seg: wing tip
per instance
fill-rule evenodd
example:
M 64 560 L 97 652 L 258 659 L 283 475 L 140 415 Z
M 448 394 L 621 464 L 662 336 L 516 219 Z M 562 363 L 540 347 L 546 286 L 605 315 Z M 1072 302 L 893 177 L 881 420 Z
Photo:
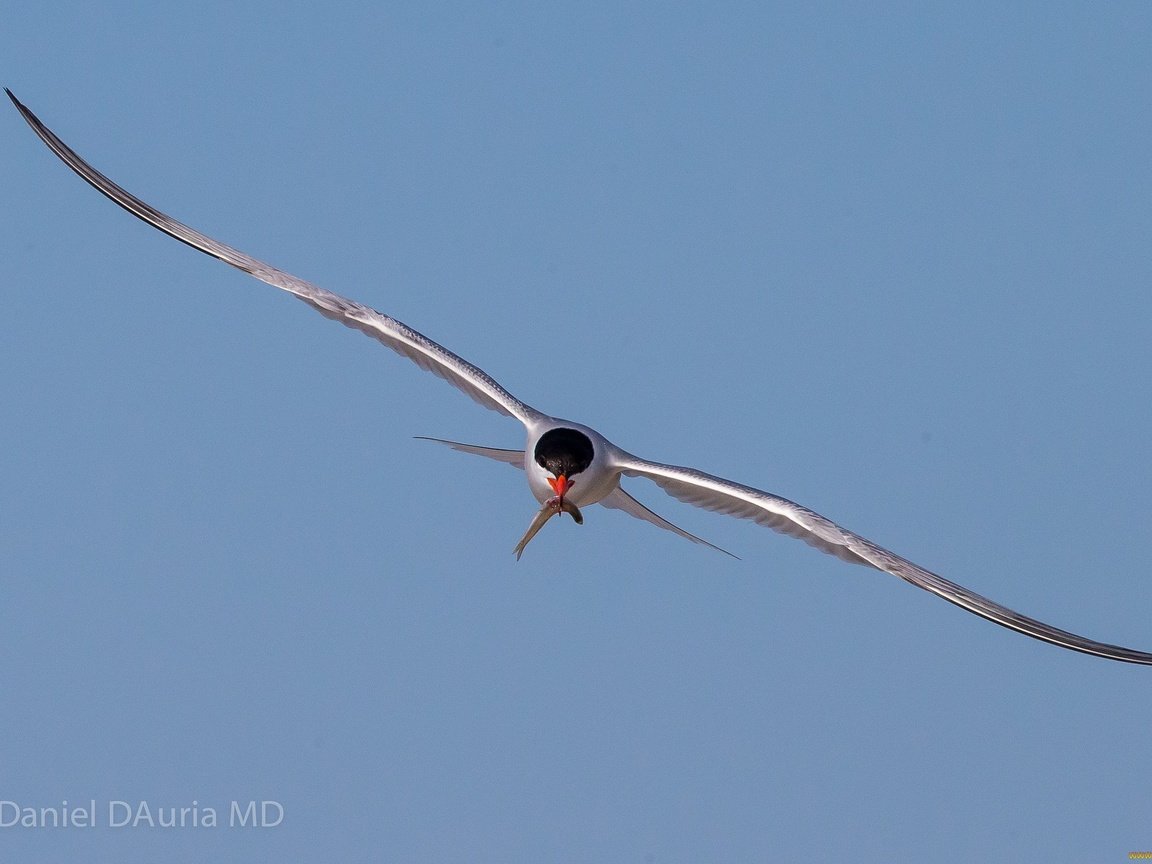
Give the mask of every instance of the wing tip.
M 4 86 L 4 91 L 10 100 L 23 117 L 27 118 L 31 113 L 27 107 L 21 103 L 12 91 L 8 88 Z

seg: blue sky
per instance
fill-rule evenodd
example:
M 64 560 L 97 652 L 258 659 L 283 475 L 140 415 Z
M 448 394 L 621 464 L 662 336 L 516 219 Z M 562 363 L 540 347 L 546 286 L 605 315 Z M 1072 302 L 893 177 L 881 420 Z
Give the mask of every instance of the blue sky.
M 745 862 L 750 861 L 1117 861 L 1152 845 L 1152 672 L 1049 647 L 994 626 L 886 575 L 850 566 L 760 528 L 689 509 L 642 482 L 630 488 L 657 511 L 742 557 L 737 562 L 620 514 L 592 507 L 583 526 L 550 524 L 517 564 L 510 552 L 537 508 L 518 472 L 411 440 L 415 434 L 518 447 L 522 431 L 354 332 L 133 220 L 69 174 L 5 108 L 0 403 L 8 407 L 0 431 L 0 798 L 39 808 L 95 799 L 103 822 L 109 800 L 227 810 L 230 800 L 277 800 L 286 814 L 276 828 L 0 828 L 0 856 L 21 861 Z M 396 316 L 473 361 L 539 409 L 592 424 L 629 451 L 731 477 L 793 498 L 944 575 L 1023 612 L 1096 639 L 1152 650 L 1152 582 L 1148 579 L 1150 296 L 1152 12 L 1146 4 L 682 3 L 285 5 L 242 1 L 189 6 L 47 2 L 4 17 L 2 81 L 95 166 L 171 215 L 281 267 Z

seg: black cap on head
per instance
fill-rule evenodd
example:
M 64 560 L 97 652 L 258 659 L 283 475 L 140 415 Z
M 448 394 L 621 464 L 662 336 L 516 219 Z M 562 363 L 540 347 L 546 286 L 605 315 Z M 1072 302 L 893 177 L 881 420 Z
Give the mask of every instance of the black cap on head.
M 594 450 L 591 440 L 584 433 L 568 428 L 557 428 L 543 434 L 535 446 L 534 457 L 536 462 L 557 477 L 563 476 L 570 477 L 588 468 L 594 458 Z

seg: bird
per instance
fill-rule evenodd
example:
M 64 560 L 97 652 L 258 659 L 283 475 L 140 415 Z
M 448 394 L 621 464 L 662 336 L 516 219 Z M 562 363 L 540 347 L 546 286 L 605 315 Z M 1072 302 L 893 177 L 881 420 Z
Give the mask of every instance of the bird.
M 528 544 L 550 519 L 568 514 L 578 524 L 584 523 L 582 509 L 595 504 L 618 510 L 726 554 L 731 554 L 659 516 L 623 489 L 621 478 L 646 478 L 675 499 L 703 509 L 751 521 L 800 540 L 843 561 L 888 573 L 996 624 L 1059 647 L 1120 662 L 1152 666 L 1152 653 L 1095 641 L 1023 615 L 924 568 L 800 504 L 774 494 L 695 469 L 648 460 L 624 450 L 587 425 L 548 415 L 516 398 L 487 373 L 401 321 L 287 273 L 185 225 L 133 195 L 88 164 L 6 88 L 7 96 L 36 135 L 76 174 L 123 209 L 167 235 L 300 299 L 328 318 L 362 332 L 457 388 L 481 405 L 519 421 L 527 432 L 524 449 L 495 448 L 435 438 L 423 439 L 466 453 L 502 462 L 524 471 L 530 491 L 540 506 L 527 531 L 514 550 L 518 560 Z

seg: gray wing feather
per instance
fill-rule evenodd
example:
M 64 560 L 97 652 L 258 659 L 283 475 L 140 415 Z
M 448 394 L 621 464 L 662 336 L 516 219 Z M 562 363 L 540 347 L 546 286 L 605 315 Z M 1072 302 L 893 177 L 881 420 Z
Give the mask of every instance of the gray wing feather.
M 1014 611 L 925 569 L 816 513 L 790 500 L 693 469 L 651 462 L 620 452 L 618 459 L 623 475 L 647 477 L 673 497 L 698 507 L 754 521 L 803 540 L 817 548 L 845 560 L 889 573 L 988 620 L 1031 637 L 1076 651 L 1125 662 L 1152 665 L 1152 654 L 1124 647 L 1098 642 L 1052 626 Z
M 291 293 L 329 318 L 368 335 L 425 369 L 444 379 L 482 405 L 527 423 L 544 415 L 514 397 L 486 373 L 422 334 L 394 318 L 300 279 L 205 235 L 164 214 L 125 190 L 88 164 L 49 129 L 6 88 L 10 99 L 36 134 L 65 164 L 87 182 L 122 208 L 175 239 L 233 266 L 268 284 Z

